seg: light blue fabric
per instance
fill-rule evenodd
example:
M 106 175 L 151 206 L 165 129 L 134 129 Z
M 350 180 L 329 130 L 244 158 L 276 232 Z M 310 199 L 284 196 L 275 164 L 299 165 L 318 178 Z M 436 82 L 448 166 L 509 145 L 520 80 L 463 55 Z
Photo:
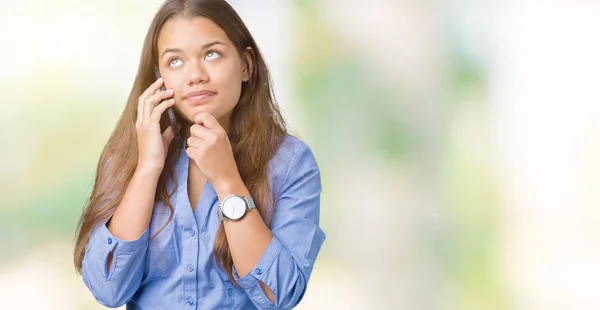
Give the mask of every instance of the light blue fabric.
M 150 225 L 137 240 L 128 242 L 120 240 L 111 234 L 104 223 L 91 233 L 82 266 L 83 280 L 98 302 L 109 307 L 117 307 L 127 304 L 127 309 L 288 309 L 298 304 L 304 295 L 318 253 L 326 236 L 319 226 L 319 218 L 321 186 L 319 169 L 312 153 L 308 146 L 295 137 L 286 136 L 280 148 L 270 163 L 270 181 L 272 195 L 277 199 L 271 227 L 274 238 L 252 271 L 240 279 L 234 270 L 234 276 L 242 288 L 233 285 L 223 270 L 216 266 L 213 256 L 213 245 L 219 223 L 217 216 L 218 197 L 208 181 L 193 213 L 191 208 L 187 189 L 188 167 L 190 160 L 183 150 L 175 166 L 178 183 L 177 192 L 170 198 L 175 210 L 174 218 L 156 238 L 149 240 L 168 220 L 169 212 L 159 201 L 155 204 Z M 259 285 L 259 280 L 266 284 L 275 295 L 275 303 L 270 302 Z M 107 257 L 112 250 L 113 254 L 112 266 L 107 274 Z M 170 179 L 168 183 L 169 193 L 174 184 Z

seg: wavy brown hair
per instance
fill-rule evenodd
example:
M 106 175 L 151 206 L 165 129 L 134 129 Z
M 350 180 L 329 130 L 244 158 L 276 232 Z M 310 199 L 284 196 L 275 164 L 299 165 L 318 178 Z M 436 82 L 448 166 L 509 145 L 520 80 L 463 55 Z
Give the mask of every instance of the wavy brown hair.
M 83 211 L 78 225 L 74 253 L 74 262 L 77 272 L 81 274 L 82 262 L 91 231 L 112 216 L 123 198 L 125 191 L 135 172 L 138 160 L 137 137 L 135 127 L 138 97 L 155 81 L 153 68 L 158 61 L 157 40 L 161 29 L 167 20 L 176 17 L 192 18 L 197 17 L 208 18 L 221 27 L 240 52 L 240 57 L 249 52 L 252 62 L 250 79 L 242 84 L 242 92 L 238 103 L 232 112 L 230 138 L 236 163 L 242 179 L 253 197 L 262 218 L 268 226 L 274 211 L 274 200 L 271 195 L 268 173 L 268 163 L 279 147 L 283 137 L 288 134 L 286 124 L 275 101 L 271 86 L 271 79 L 265 62 L 255 41 L 239 16 L 225 0 L 167 0 L 160 8 L 153 19 L 146 35 L 137 74 L 123 112 L 116 126 L 102 152 L 96 170 L 96 175 L 92 193 Z M 169 222 L 175 210 L 169 200 L 177 187 L 174 165 L 182 150 L 181 141 L 174 140 L 167 153 L 166 162 L 157 185 L 155 201 L 161 200 L 170 210 Z M 222 223 L 214 242 L 214 259 L 226 272 L 233 283 L 237 284 L 232 275 L 233 262 Z M 167 192 L 166 181 L 170 177 L 175 181 L 173 192 Z M 163 130 L 168 127 L 168 118 L 163 118 L 160 125 Z M 176 115 L 184 127 L 190 125 L 181 116 Z

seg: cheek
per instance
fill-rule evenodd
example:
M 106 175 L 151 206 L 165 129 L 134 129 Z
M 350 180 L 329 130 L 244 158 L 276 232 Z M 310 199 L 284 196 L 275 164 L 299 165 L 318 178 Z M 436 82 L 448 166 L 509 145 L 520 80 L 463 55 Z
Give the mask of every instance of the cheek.
M 175 96 L 176 101 L 181 101 L 184 95 L 185 86 L 187 85 L 187 81 L 183 76 L 173 76 L 171 82 L 173 83 L 169 85 L 170 88 L 174 90 Z
M 242 81 L 240 73 L 234 70 L 230 70 L 227 72 L 220 72 L 220 75 L 215 76 L 214 82 L 218 84 L 218 90 L 222 98 L 223 102 L 221 104 L 228 107 L 232 107 L 236 105 L 240 98 Z

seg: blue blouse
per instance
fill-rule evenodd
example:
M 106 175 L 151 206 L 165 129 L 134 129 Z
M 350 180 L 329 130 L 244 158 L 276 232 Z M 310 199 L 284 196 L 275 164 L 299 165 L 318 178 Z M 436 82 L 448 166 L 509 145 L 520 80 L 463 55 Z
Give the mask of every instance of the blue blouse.
M 280 148 L 268 165 L 272 196 L 277 198 L 271 228 L 273 238 L 265 252 L 252 270 L 242 278 L 238 277 L 234 266 L 234 277 L 241 287 L 234 286 L 223 270 L 216 265 L 213 256 L 213 245 L 220 222 L 217 217 L 218 196 L 208 181 L 193 212 L 190 204 L 187 185 L 189 158 L 183 150 L 175 165 L 178 184 L 177 192 L 169 199 L 174 207 L 173 218 L 162 232 L 150 240 L 169 218 L 169 211 L 159 200 L 155 203 L 150 225 L 136 241 L 123 241 L 111 234 L 105 223 L 92 231 L 82 264 L 83 280 L 97 301 L 107 307 L 115 308 L 126 304 L 127 309 L 289 309 L 299 304 L 306 291 L 307 284 L 320 248 L 326 236 L 319 226 L 320 194 L 321 190 L 320 173 L 314 157 L 308 146 L 295 137 L 286 136 Z M 274 293 L 275 303 L 270 302 L 258 282 L 263 282 Z M 113 252 L 112 266 L 107 273 L 107 261 L 110 252 Z M 169 193 L 174 185 L 171 179 L 167 183 Z

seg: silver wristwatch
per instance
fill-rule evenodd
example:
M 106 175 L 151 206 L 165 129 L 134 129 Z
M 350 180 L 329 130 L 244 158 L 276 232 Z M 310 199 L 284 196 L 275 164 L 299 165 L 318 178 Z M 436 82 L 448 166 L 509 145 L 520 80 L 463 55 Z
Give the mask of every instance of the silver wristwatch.
M 256 208 L 255 204 L 251 196 L 241 196 L 232 194 L 232 195 L 227 196 L 219 206 L 217 212 L 218 219 L 222 222 L 225 218 L 230 220 L 237 221 L 243 218 L 251 208 L 252 209 Z

